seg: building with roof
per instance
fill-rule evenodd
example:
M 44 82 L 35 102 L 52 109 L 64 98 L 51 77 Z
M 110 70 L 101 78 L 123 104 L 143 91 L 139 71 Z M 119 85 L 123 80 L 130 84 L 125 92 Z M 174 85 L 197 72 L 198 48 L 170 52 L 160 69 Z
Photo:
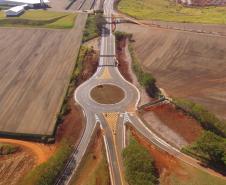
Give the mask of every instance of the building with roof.
M 9 9 L 5 11 L 6 16 L 9 16 L 7 17 L 12 16 L 17 16 L 22 14 L 25 10 L 25 7 L 28 5 L 22 5 L 20 6 L 16 6 Z
M 0 0 L 0 5 L 15 6 L 27 5 L 27 7 L 32 8 L 34 8 L 42 6 L 44 4 L 46 4 L 46 6 L 49 2 L 49 0 Z

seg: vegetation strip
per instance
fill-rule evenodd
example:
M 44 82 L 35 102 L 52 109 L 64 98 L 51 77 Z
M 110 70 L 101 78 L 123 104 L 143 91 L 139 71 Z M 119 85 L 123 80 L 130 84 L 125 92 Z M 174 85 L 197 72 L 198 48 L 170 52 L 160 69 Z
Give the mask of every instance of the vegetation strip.
M 0 14 L 0 26 L 13 27 L 34 27 L 53 28 L 60 29 L 73 28 L 76 16 L 76 14 L 72 13 L 54 12 L 50 11 L 38 10 L 34 11 L 30 10 L 31 11 L 27 11 L 23 14 L 18 17 L 5 17 L 5 16 L 1 11 Z
M 86 24 L 83 36 L 83 42 L 85 42 L 97 37 L 99 37 L 101 34 L 102 29 L 102 25 L 105 23 L 105 19 L 103 18 L 103 14 L 101 13 L 97 13 L 93 14 L 89 14 Z
M 126 179 L 129 185 L 152 185 L 157 184 L 158 180 L 156 176 L 157 176 L 156 170 L 154 164 L 154 162 L 147 149 L 146 149 L 142 146 L 131 136 L 129 145 L 124 149 L 122 155 L 125 168 Z
M 132 68 L 137 78 L 140 85 L 144 87 L 149 95 L 152 97 L 157 97 L 161 94 L 160 93 L 156 85 L 156 79 L 149 73 L 144 71 L 140 65 L 138 58 L 136 56 L 135 52 L 132 47 L 131 43 L 130 42 L 129 44 L 129 49 L 132 59 Z M 118 31 L 115 32 L 116 40 L 116 41 L 120 41 L 122 39 L 128 38 L 130 41 L 131 42 L 132 40 L 132 34 L 127 33 Z
M 0 157 L 2 155 L 6 155 L 14 153 L 19 149 L 19 147 L 11 144 L 1 143 L 0 144 Z
M 198 104 L 191 102 L 191 101 L 179 98 L 174 98 L 173 103 L 178 107 L 187 113 L 191 116 L 195 118 L 202 126 L 205 129 L 215 133 L 216 134 L 226 138 L 226 121 L 222 121 L 220 120 L 213 114 L 207 110 L 202 106 Z

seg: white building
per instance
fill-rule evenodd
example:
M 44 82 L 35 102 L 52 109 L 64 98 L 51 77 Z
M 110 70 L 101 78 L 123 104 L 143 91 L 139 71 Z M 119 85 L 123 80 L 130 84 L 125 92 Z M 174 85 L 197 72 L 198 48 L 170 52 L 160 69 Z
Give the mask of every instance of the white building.
M 40 4 L 41 6 L 44 2 L 44 4 L 48 4 L 49 2 L 49 0 L 0 0 L 0 5 L 16 6 L 26 5 L 31 8 L 40 7 Z
M 17 16 L 21 14 L 26 10 L 24 8 L 28 5 L 22 5 L 20 6 L 16 6 L 9 9 L 5 11 L 6 16 Z

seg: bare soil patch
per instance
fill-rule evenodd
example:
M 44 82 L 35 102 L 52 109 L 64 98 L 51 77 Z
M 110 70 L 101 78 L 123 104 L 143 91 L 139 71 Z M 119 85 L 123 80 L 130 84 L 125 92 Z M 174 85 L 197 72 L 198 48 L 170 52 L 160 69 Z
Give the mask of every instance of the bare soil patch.
M 127 60 L 125 49 L 126 49 L 126 39 L 121 39 L 123 40 L 117 41 L 116 50 L 116 56 L 119 63 L 118 68 L 120 72 L 126 80 L 132 83 L 133 81 L 131 74 L 129 72 L 129 64 Z
M 182 111 L 177 109 L 171 104 L 161 104 L 163 105 L 155 106 L 150 108 L 149 111 L 151 111 L 160 119 L 161 123 L 162 123 L 179 135 L 189 143 L 191 143 L 197 139 L 201 134 L 203 129 L 202 128 L 198 122 L 193 118 L 187 115 L 183 112 Z M 143 116 L 145 120 L 147 120 L 150 114 L 150 112 L 146 112 Z M 165 135 L 162 133 L 161 133 L 161 134 Z M 171 136 L 166 136 L 169 137 Z
M 133 46 L 144 69 L 151 72 L 157 80 L 158 86 L 164 89 L 170 96 L 186 98 L 203 105 L 209 110 L 222 118 L 226 118 L 226 93 L 225 95 L 226 87 L 226 67 L 225 63 L 226 59 L 226 37 L 214 36 L 204 34 L 192 33 L 180 31 L 157 28 L 152 28 L 148 26 L 139 26 L 132 24 L 120 24 L 118 28 L 120 30 L 132 33 L 134 39 Z
M 123 99 L 125 95 L 123 90 L 120 88 L 114 85 L 106 84 L 102 84 L 104 85 L 99 85 L 93 88 L 90 93 L 91 97 L 97 102 L 101 104 L 114 104 L 119 102 Z

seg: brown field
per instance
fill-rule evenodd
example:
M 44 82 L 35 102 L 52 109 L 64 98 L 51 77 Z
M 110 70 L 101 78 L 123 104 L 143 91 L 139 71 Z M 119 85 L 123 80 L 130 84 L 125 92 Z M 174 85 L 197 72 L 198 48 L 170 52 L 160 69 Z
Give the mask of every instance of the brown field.
M 0 132 L 52 135 L 55 126 L 57 114 L 60 108 L 73 68 L 80 45 L 83 30 L 86 19 L 86 15 L 78 15 L 74 28 L 70 30 L 27 29 L 0 29 L 0 85 Z
M 131 24 L 124 25 L 121 25 L 119 29 L 129 32 L 134 34 L 134 38 L 135 42 L 133 43 L 136 53 L 145 69 L 153 73 L 157 80 L 158 86 L 164 89 L 169 96 L 187 98 L 203 105 L 211 111 L 215 113 L 222 118 L 226 118 L 226 70 L 226 37 L 214 36 L 209 35 L 158 28 L 154 28 L 147 26 L 139 26 Z

